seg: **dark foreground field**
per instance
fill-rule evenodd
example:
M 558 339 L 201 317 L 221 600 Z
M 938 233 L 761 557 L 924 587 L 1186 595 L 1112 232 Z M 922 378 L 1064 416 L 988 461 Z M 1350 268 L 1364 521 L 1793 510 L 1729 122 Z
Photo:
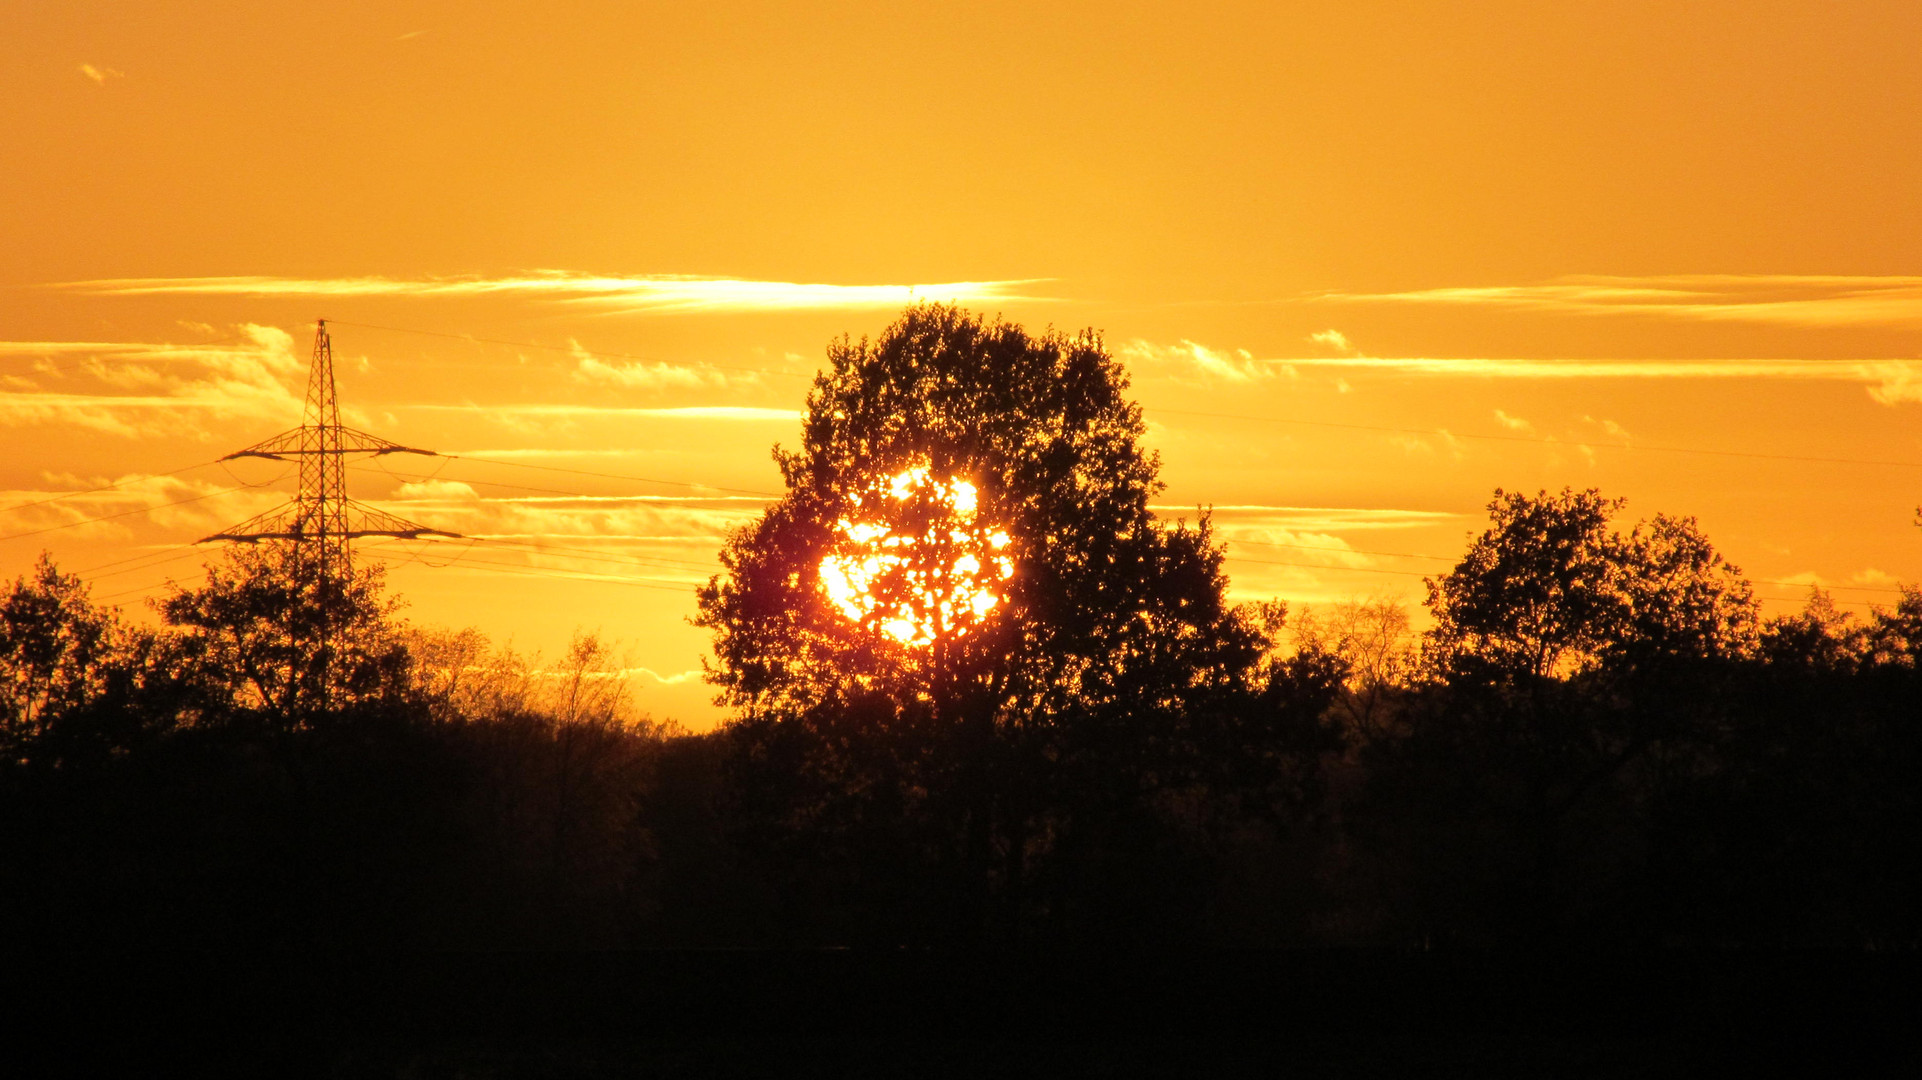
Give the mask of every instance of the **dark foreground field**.
M 311 955 L 84 957 L 11 964 L 19 1074 L 147 1075 L 177 1064 L 199 1075 L 384 1077 L 1025 1076 L 1734 1076 L 1758 1073 L 1833 1076 L 1916 1076 L 1922 1065 L 1915 954 L 1703 952 L 1584 954 L 1425 953 L 1329 950 L 1132 957 L 760 951 L 325 957 Z

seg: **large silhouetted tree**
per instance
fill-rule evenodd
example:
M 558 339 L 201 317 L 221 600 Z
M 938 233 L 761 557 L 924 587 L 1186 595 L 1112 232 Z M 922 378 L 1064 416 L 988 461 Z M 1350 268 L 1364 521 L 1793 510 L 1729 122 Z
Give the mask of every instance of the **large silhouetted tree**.
M 932 895 L 958 898 L 944 924 L 981 929 L 993 905 L 1010 920 L 1034 911 L 1072 921 L 1103 868 L 1148 865 L 1136 857 L 1164 842 L 1153 806 L 1170 794 L 1228 778 L 1247 760 L 1272 761 L 1280 738 L 1263 726 L 1301 720 L 1290 709 L 1250 707 L 1268 640 L 1256 618 L 1230 607 L 1208 526 L 1162 525 L 1150 510 L 1158 461 L 1138 444 L 1144 427 L 1121 368 L 1094 333 L 1037 335 L 947 306 L 915 306 L 875 341 L 837 341 L 810 394 L 802 448 L 776 454 L 788 493 L 721 553 L 725 570 L 701 592 L 699 622 L 715 631 L 715 680 L 736 709 L 742 795 L 763 827 L 797 838 L 795 873 L 828 863 L 830 847 L 866 878 L 853 889 L 867 898 L 903 895 L 935 867 Z M 1151 894 L 1164 877 L 1106 881 L 1110 896 Z M 970 582 L 995 598 L 966 608 Z M 1073 877 L 1049 872 L 1066 860 L 1078 867 Z M 846 566 L 874 577 L 850 586 Z

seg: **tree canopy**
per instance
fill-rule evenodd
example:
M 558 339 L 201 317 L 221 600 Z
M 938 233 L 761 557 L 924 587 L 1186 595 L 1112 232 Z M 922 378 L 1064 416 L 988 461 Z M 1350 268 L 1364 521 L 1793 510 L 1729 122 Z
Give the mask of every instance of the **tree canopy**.
M 21 577 L 0 598 L 0 746 L 12 753 L 43 730 L 51 716 L 82 705 L 100 690 L 105 663 L 113 652 L 118 623 L 113 614 L 90 603 L 85 586 L 77 576 L 61 573 L 44 552 L 30 574 Z
M 208 568 L 206 583 L 196 588 L 178 588 L 157 606 L 167 624 L 189 631 L 179 639 L 183 665 L 195 683 L 226 706 L 252 708 L 291 724 L 303 723 L 317 713 L 364 701 L 405 696 L 409 657 L 391 619 L 399 601 L 384 594 L 384 568 L 366 565 L 347 572 L 324 571 L 283 544 L 236 546 Z
M 1005 863 L 996 880 L 1018 880 L 1032 841 L 1113 816 L 1158 794 L 1221 778 L 1252 720 L 1270 638 L 1256 614 L 1232 608 L 1207 522 L 1164 524 L 1151 511 L 1159 461 L 1139 444 L 1144 428 L 1124 371 L 1094 332 L 1037 334 L 947 306 L 912 307 L 876 340 L 837 340 L 810 393 L 801 448 L 775 452 L 788 493 L 725 545 L 721 573 L 701 592 L 699 622 L 715 631 L 715 680 L 743 717 L 737 729 L 753 762 L 783 754 L 780 776 L 824 782 L 783 812 L 827 815 L 842 795 L 926 802 L 956 799 L 951 816 L 977 878 L 991 848 Z
M 1657 942 L 1875 945 L 1915 940 L 1920 896 L 1922 590 L 1861 615 L 1817 592 L 1804 610 L 1756 623 L 1749 589 L 1689 519 L 1660 516 L 1618 529 L 1618 504 L 1593 492 L 1497 494 L 1488 529 L 1435 589 L 1442 602 L 1417 654 L 1406 610 L 1391 601 L 1339 604 L 1291 616 L 1280 603 L 1229 607 L 1207 532 L 1128 515 L 1104 529 L 1007 484 L 1025 459 L 937 471 L 938 445 L 908 440 L 776 505 L 728 554 L 755 575 L 711 582 L 707 597 L 743 659 L 739 720 L 700 736 L 641 721 L 623 706 L 621 664 L 589 633 L 548 664 L 474 633 L 403 627 L 372 573 L 322 589 L 264 549 L 243 549 L 164 602 L 161 627 L 119 618 L 49 560 L 0 591 L 0 937 L 17 943 L 328 944 L 496 948 L 1069 940 L 1110 945 Z M 816 388 L 828 444 L 861 398 L 860 371 L 912 372 L 969 333 L 977 343 L 929 383 L 995 380 L 981 340 L 1072 351 L 1077 341 L 923 309 L 903 320 L 940 346 L 916 356 L 913 336 L 835 347 L 842 365 Z M 1107 504 L 1145 508 L 1154 464 L 1119 393 L 1115 428 L 1146 480 Z M 850 493 L 812 520 L 795 509 L 819 491 Z M 793 522 L 814 521 L 815 548 L 792 541 Z M 807 448 L 783 458 L 807 481 Z M 1138 554 L 1125 574 L 1102 553 Z M 1059 489 L 1085 491 L 1071 467 Z
M 914 307 L 877 341 L 837 341 L 809 396 L 802 448 L 776 454 L 788 495 L 728 544 L 721 557 L 726 571 L 701 594 L 702 623 L 715 631 L 719 682 L 732 702 L 751 710 L 805 707 L 833 693 L 873 687 L 937 708 L 972 689 L 987 691 L 1006 714 L 1035 719 L 1118 698 L 1171 647 L 1190 654 L 1203 642 L 1253 644 L 1223 601 L 1218 557 L 1202 527 L 1164 526 L 1149 509 L 1159 462 L 1140 447 L 1140 410 L 1126 398 L 1127 376 L 1094 333 L 1032 335 L 1012 324 L 985 321 L 953 307 Z M 943 626 L 921 645 L 905 645 L 825 601 L 820 568 L 846 537 L 838 523 L 859 521 L 887 497 L 894 480 L 918 468 L 940 485 L 960 481 L 971 488 L 971 520 L 991 523 L 1007 536 L 1005 593 L 977 627 Z M 958 514 L 922 489 L 893 509 L 891 525 L 915 540 L 894 586 L 953 565 Z
M 1498 489 L 1489 505 L 1490 523 L 1451 572 L 1427 581 L 1429 606 L 1436 622 L 1427 639 L 1437 669 L 1473 667 L 1505 679 L 1564 676 L 1603 665 L 1617 668 L 1669 659 L 1737 656 L 1752 647 L 1757 628 L 1756 604 L 1747 582 L 1709 543 L 1692 519 L 1657 515 L 1625 535 L 1610 529 L 1610 521 L 1624 503 L 1591 490 L 1530 495 Z

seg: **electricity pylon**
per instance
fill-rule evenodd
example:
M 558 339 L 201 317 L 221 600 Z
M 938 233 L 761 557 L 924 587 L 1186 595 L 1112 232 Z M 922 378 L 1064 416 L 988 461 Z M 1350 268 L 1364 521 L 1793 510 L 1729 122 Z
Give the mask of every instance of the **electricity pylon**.
M 419 525 L 349 499 L 346 493 L 345 470 L 347 456 L 401 453 L 438 456 L 434 451 L 403 446 L 345 426 L 340 422 L 330 338 L 324 318 L 318 322 L 302 425 L 227 456 L 222 461 L 250 457 L 299 462 L 299 488 L 294 500 L 200 541 L 289 542 L 299 570 L 317 573 L 321 580 L 343 579 L 351 573 L 351 540 L 376 535 L 414 540 L 429 535 L 456 538 L 460 535 Z
M 381 536 L 409 539 L 430 535 L 458 538 L 458 534 L 421 526 L 351 500 L 346 493 L 345 469 L 347 456 L 404 453 L 438 456 L 436 452 L 403 446 L 345 426 L 340 422 L 330 337 L 324 319 L 318 322 L 302 425 L 225 457 L 223 461 L 246 457 L 299 462 L 299 489 L 292 501 L 201 541 L 278 542 L 286 545 L 292 558 L 293 579 L 305 601 L 290 680 L 307 685 L 323 713 L 332 710 L 340 659 L 337 654 L 341 599 L 352 579 L 351 540 L 362 537 Z

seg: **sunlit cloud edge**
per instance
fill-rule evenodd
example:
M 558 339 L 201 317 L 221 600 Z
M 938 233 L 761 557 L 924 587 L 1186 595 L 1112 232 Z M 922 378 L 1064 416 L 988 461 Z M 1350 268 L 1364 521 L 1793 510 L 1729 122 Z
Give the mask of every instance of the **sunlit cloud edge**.
M 460 298 L 519 294 L 613 310 L 662 313 L 824 310 L 898 307 L 920 300 L 968 302 L 991 301 L 1045 302 L 1051 298 L 1023 294 L 1022 288 L 1054 280 L 1035 278 L 927 283 L 854 285 L 774 281 L 695 275 L 600 276 L 569 271 L 545 270 L 500 277 L 463 276 L 409 279 L 380 277 L 306 278 L 247 275 L 176 278 L 119 278 L 53 283 L 46 287 L 92 295 L 115 296 L 187 295 L 268 297 L 411 298 Z
M 1322 291 L 1300 298 L 1310 302 L 1363 304 L 1388 303 L 1493 307 L 1581 315 L 1623 314 L 1711 321 L 1730 321 L 1813 327 L 1922 323 L 1922 275 L 1677 274 L 1636 276 L 1572 275 L 1537 284 L 1445 287 L 1385 292 Z

